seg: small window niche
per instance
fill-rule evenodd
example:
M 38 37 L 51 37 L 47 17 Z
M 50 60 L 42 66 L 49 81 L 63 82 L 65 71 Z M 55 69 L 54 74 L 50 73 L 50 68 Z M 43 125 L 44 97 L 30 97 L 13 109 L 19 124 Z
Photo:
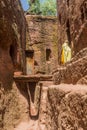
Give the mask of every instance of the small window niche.
M 66 23 L 66 27 L 67 27 L 66 31 L 68 40 L 69 42 L 69 47 L 71 45 L 71 41 L 70 30 L 70 25 L 69 18 Z
M 13 64 L 14 66 L 15 67 L 17 63 L 17 43 L 14 43 L 10 45 L 9 53 Z
M 69 0 L 67 0 L 67 5 L 69 8 Z
M 32 50 L 26 50 L 25 54 L 26 56 L 27 57 L 33 59 L 34 55 L 34 51 Z
M 33 74 L 34 74 L 34 51 L 32 50 L 28 50 L 25 52 L 26 58 L 26 72 L 28 75 Z
M 51 49 L 46 49 L 46 61 L 50 61 L 51 55 Z

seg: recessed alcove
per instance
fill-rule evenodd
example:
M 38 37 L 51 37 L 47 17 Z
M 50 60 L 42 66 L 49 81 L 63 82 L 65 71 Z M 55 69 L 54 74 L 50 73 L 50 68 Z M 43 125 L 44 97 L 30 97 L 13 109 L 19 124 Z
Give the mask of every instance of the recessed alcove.
M 46 61 L 50 61 L 51 55 L 51 49 L 46 49 Z
M 17 45 L 18 47 L 17 43 L 12 44 L 10 46 L 10 50 L 9 51 L 13 65 L 16 66 L 17 62 Z
M 27 50 L 25 51 L 26 61 L 26 74 L 31 75 L 29 74 L 34 74 L 34 50 Z

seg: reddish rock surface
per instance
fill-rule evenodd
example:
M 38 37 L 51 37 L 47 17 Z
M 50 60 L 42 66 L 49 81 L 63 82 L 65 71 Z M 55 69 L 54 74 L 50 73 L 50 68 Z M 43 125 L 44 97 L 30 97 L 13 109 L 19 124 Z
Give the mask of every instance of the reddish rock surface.
M 87 108 L 86 110 L 87 104 L 87 86 L 75 85 L 70 85 L 62 84 L 58 86 L 52 85 L 54 86 L 49 86 L 48 91 L 48 96 L 47 107 L 46 120 L 47 126 L 47 130 L 78 130 L 86 130 L 87 128 Z
M 20 64 L 21 68 L 23 67 L 24 63 L 23 59 L 18 59 L 23 55 L 23 52 L 21 52 L 21 49 L 23 49 L 25 44 L 25 19 L 23 13 L 23 11 L 20 4 L 19 0 L 11 1 L 11 0 L 7 2 L 6 0 L 2 0 L 1 2 L 0 0 L 0 53 L 0 80 L 5 88 L 9 86 L 10 86 L 11 82 L 12 82 L 13 72 L 14 70 L 12 65 L 17 66 L 17 64 Z M 16 56 L 20 55 L 19 56 L 19 57 Z
M 19 95 L 20 91 L 16 88 L 16 85 L 13 85 L 13 75 L 17 68 L 18 69 L 22 71 L 24 71 L 23 67 L 24 65 L 24 57 L 23 59 L 25 40 L 25 20 L 21 6 L 20 1 L 18 0 L 12 1 L 14 0 L 1 0 L 0 3 L 0 130 L 13 130 L 13 128 L 20 120 L 20 118 L 23 119 L 21 116 L 23 115 L 25 113 L 28 111 L 27 109 L 27 105 L 24 106 L 26 106 L 26 110 L 24 107 L 22 107 L 22 103 L 24 104 L 28 104 L 26 103 L 27 97 L 21 104 Z M 21 107 L 25 112 L 22 111 L 21 110 Z M 27 118 L 26 116 L 25 118 Z
M 67 38 L 69 40 L 70 44 L 70 45 L 74 51 L 73 53 L 75 54 L 79 51 L 87 46 L 87 1 L 85 0 L 67 0 L 65 1 L 61 0 L 57 0 L 58 10 L 58 15 L 59 25 L 58 29 L 59 35 L 58 33 L 59 37 L 59 63 L 60 61 L 61 46 L 62 44 Z
M 87 48 L 84 49 L 80 51 L 80 52 L 75 55 L 76 56 L 72 58 L 70 62 L 65 64 L 66 65 L 59 66 L 58 69 L 57 69 L 53 72 L 53 76 L 54 84 L 59 84 L 61 83 L 72 84 L 70 83 L 74 84 L 78 84 L 76 83 L 83 84 L 87 84 L 87 78 L 86 80 L 87 75 L 86 77 L 87 73 Z
M 28 28 L 27 32 L 26 47 L 27 50 L 31 50 L 31 48 L 34 52 L 34 74 L 41 74 L 39 73 L 45 74 L 49 74 L 53 69 L 57 67 L 58 61 L 58 43 L 57 26 L 58 22 L 57 21 L 57 17 L 46 16 L 30 15 L 26 15 L 27 24 Z
M 69 40 L 69 46 L 71 47 L 72 51 L 72 58 L 70 62 L 64 65 L 58 67 L 58 69 L 54 72 L 54 84 L 67 83 L 71 84 L 70 83 L 74 84 L 79 83 L 85 84 L 87 83 L 86 79 L 87 71 L 86 69 L 87 67 L 86 63 L 87 59 L 87 35 L 87 1 L 85 0 L 69 0 L 65 1 L 59 0 L 57 1 L 58 7 L 58 12 L 59 28 L 58 33 L 59 31 L 59 40 L 58 45 L 59 53 L 58 58 L 59 56 L 59 63 L 60 65 L 61 53 L 61 47 L 64 41 L 67 39 Z
M 57 24 L 54 19 L 50 18 L 37 17 L 31 16 L 30 22 L 28 26 L 31 33 L 27 32 L 31 38 L 26 40 L 30 43 L 26 45 L 32 45 L 25 48 L 25 20 L 21 6 L 19 0 L 12 1 L 12 0 L 6 1 L 8 0 L 1 0 L 0 3 L 0 83 L 0 130 L 87 130 L 87 86 L 77 85 L 72 85 L 71 83 L 75 84 L 80 83 L 84 84 L 84 82 L 87 83 L 86 78 L 87 80 L 87 56 L 86 58 L 87 49 L 85 48 L 87 43 L 87 36 L 86 38 L 87 32 L 87 4 L 86 0 L 68 0 L 66 1 L 62 0 L 58 0 L 59 30 L 59 46 L 60 51 L 61 45 L 67 37 L 70 42 L 70 47 L 73 42 L 74 54 L 77 53 L 70 62 L 59 68 L 53 72 L 54 76 L 54 83 L 56 84 L 65 83 L 69 83 L 69 85 L 62 84 L 58 86 L 52 85 L 52 81 L 43 81 L 38 84 L 37 82 L 30 83 L 31 87 L 39 86 L 39 89 L 33 93 L 35 89 L 31 89 L 31 97 L 33 101 L 35 95 L 35 102 L 39 113 L 36 117 L 29 115 L 31 111 L 35 113 L 32 108 L 32 106 L 30 110 L 30 102 L 29 104 L 30 96 L 28 90 L 25 83 L 21 81 L 22 82 L 13 83 L 13 75 L 14 69 L 20 71 L 14 73 L 19 76 L 21 72 L 25 72 L 25 49 L 31 49 L 35 50 L 36 66 L 38 66 L 37 62 L 41 60 L 41 65 L 40 71 L 36 72 L 41 73 L 48 71 L 52 69 L 56 66 L 58 48 L 57 47 L 57 34 L 53 33 L 58 30 L 55 25 Z M 54 55 L 53 60 L 51 57 L 51 62 L 46 55 L 46 49 L 52 49 L 52 57 Z M 50 26 L 46 26 L 49 24 L 48 18 L 51 22 Z M 34 36 L 33 34 L 36 30 L 36 34 Z M 46 64 L 48 68 L 44 69 Z M 42 91 L 40 91 L 40 87 L 42 87 Z M 48 61 L 44 62 L 44 60 L 46 61 L 46 57 Z M 38 97 L 39 94 L 42 97 Z M 53 26 L 54 22 L 56 24 Z M 52 32 L 50 35 L 50 30 Z M 45 51 L 45 56 L 43 55 Z M 50 68 L 50 64 L 52 67 Z M 45 40 L 44 35 L 46 38 Z
M 38 119 L 38 120 L 33 119 L 28 122 L 23 122 L 18 125 L 15 129 L 16 130 L 51 130 L 86 130 L 87 128 L 87 108 L 86 110 L 87 104 L 87 87 L 83 85 L 75 85 L 69 84 L 71 85 L 64 84 L 60 84 L 62 85 L 52 85 L 48 87 L 45 87 L 44 85 L 42 92 L 43 92 L 41 98 L 40 111 L 40 115 Z

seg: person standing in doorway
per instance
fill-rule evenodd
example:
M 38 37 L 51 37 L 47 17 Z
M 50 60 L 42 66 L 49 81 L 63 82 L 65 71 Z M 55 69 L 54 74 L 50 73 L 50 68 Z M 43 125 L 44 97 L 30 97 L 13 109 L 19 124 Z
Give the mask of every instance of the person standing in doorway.
M 62 47 L 61 59 L 61 63 L 64 64 L 67 62 L 69 62 L 71 59 L 71 48 L 68 46 L 69 42 L 67 39 L 63 44 Z

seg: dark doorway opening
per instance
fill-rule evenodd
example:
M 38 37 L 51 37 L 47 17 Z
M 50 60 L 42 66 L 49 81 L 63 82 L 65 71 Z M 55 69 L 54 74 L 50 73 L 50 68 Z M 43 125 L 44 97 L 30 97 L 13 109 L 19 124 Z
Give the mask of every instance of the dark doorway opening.
M 50 61 L 51 55 L 51 49 L 46 49 L 46 61 Z
M 10 51 L 9 51 L 12 61 L 13 65 L 16 66 L 17 62 L 17 43 L 15 43 L 10 46 Z
M 61 14 L 59 14 L 59 21 L 61 25 Z
M 26 50 L 25 55 L 26 53 L 26 57 L 28 57 L 32 59 L 34 56 L 34 50 Z
M 36 82 L 29 82 L 29 88 L 30 92 L 31 96 L 30 94 L 31 98 L 31 102 L 35 103 L 34 102 L 35 90 L 36 86 Z
M 82 23 L 84 20 L 84 11 L 82 7 L 81 9 L 81 17 Z
M 26 52 L 25 50 L 26 62 L 26 73 L 27 75 L 34 74 L 34 50 L 27 50 Z
M 69 6 L 69 0 L 67 0 L 67 6 Z
M 66 28 L 67 36 L 68 40 L 70 45 L 71 45 L 71 41 L 70 32 L 70 27 L 69 18 L 66 23 L 67 30 Z

